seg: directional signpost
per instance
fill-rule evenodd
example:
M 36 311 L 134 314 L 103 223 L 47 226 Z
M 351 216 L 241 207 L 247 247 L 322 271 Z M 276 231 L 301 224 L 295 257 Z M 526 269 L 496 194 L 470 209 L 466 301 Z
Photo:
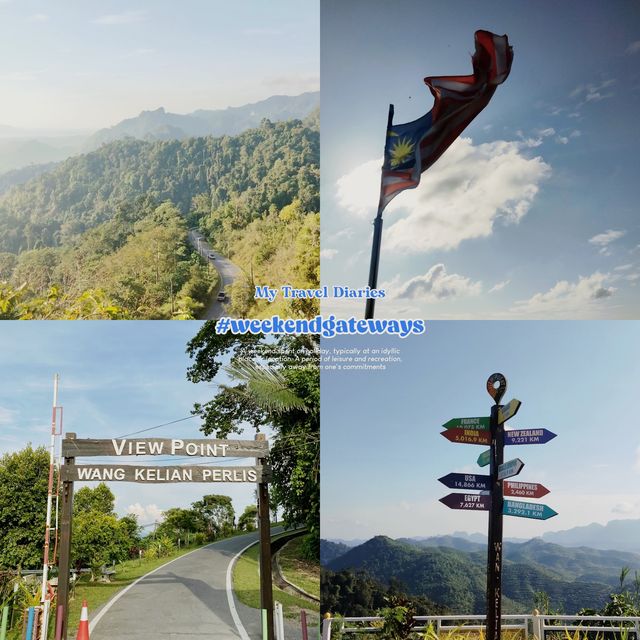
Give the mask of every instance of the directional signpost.
M 548 494 L 549 490 L 541 484 L 509 481 L 505 481 L 503 487 L 503 492 L 505 496 L 532 498 L 540 498 Z
M 477 460 L 477 464 L 481 467 L 483 467 L 489 465 L 491 457 L 491 450 L 487 450 L 481 454 L 480 455 Z
M 542 429 L 522 429 L 505 431 L 505 444 L 512 445 L 545 444 L 558 435 L 544 428 Z
M 506 479 L 519 475 L 525 464 L 519 457 L 504 463 L 504 445 L 521 445 L 544 444 L 556 437 L 555 433 L 543 428 L 505 430 L 505 423 L 516 415 L 521 405 L 520 400 L 514 399 L 504 405 L 500 404 L 507 387 L 506 377 L 496 372 L 487 379 L 487 390 L 495 402 L 489 417 L 453 418 L 443 424 L 445 431 L 440 433 L 451 442 L 465 444 L 490 445 L 489 449 L 480 454 L 476 463 L 481 467 L 489 467 L 489 475 L 458 473 L 450 473 L 438 479 L 445 487 L 464 491 L 464 493 L 450 493 L 439 500 L 453 510 L 489 511 L 489 525 L 487 567 L 487 623 L 486 640 L 501 640 L 501 582 L 503 531 L 503 515 L 545 520 L 558 514 L 547 505 L 508 499 L 503 496 L 539 499 L 550 491 L 541 484 L 511 481 Z
M 487 510 L 488 510 L 490 501 L 490 495 L 470 494 L 451 493 L 440 499 L 442 503 L 453 509 Z
M 490 417 L 470 417 L 468 418 L 455 418 L 451 419 L 442 425 L 444 429 L 461 428 L 467 429 L 467 428 L 488 430 L 490 426 Z
M 498 467 L 498 471 L 497 480 L 503 480 L 518 475 L 524 466 L 524 463 L 518 458 L 502 464 Z
M 439 481 L 449 488 L 457 489 L 476 490 L 488 490 L 490 483 L 490 476 L 486 475 L 467 474 L 459 473 L 451 473 L 438 479 Z
M 240 440 L 145 438 L 125 439 L 77 439 L 74 433 L 68 433 L 62 444 L 64 463 L 59 472 L 62 480 L 59 570 L 57 600 L 56 639 L 67 640 L 68 628 L 73 501 L 74 481 L 119 481 L 140 483 L 225 482 L 248 482 L 257 484 L 258 506 L 258 524 L 260 536 L 260 596 L 263 624 L 263 639 L 274 640 L 273 606 L 268 483 L 271 477 L 266 462 L 270 448 L 264 434 L 257 434 L 256 439 L 248 441 Z M 216 458 L 255 458 L 255 466 L 176 465 L 76 464 L 76 457 L 107 456 L 111 457 L 165 455 Z
M 451 428 L 440 433 L 451 442 L 470 444 L 476 444 L 485 445 L 489 444 L 491 439 L 490 432 L 485 430 L 455 428 Z
M 514 500 L 504 500 L 503 514 L 522 517 L 541 520 L 546 520 L 558 514 L 548 506 L 543 504 L 516 501 Z

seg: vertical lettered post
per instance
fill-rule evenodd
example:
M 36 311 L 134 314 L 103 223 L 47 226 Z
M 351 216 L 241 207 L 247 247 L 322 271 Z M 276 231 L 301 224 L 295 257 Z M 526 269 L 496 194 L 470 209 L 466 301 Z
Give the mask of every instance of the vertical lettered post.
M 57 600 L 58 604 L 57 615 L 62 617 L 61 633 L 60 640 L 67 640 L 68 624 L 68 613 L 70 570 L 70 562 L 72 527 L 73 489 L 74 485 L 73 481 L 65 479 L 62 484 L 62 500 L 60 524 L 60 543 L 58 589 Z M 67 471 L 75 465 L 75 457 L 64 457 L 64 466 Z M 71 440 L 76 438 L 76 433 L 68 433 L 66 439 Z M 60 623 L 57 619 L 56 626 L 60 629 Z
M 264 458 L 257 458 L 256 465 L 261 468 L 262 474 L 261 482 L 258 483 L 258 510 L 260 541 L 260 585 L 261 607 L 263 614 L 263 621 L 266 616 L 266 635 L 263 627 L 263 637 L 267 640 L 274 640 L 274 627 L 271 556 L 270 533 L 270 524 L 269 493 L 265 461 Z M 266 440 L 266 436 L 258 433 L 254 439 L 262 441 Z
M 503 524 L 503 490 L 502 481 L 498 479 L 498 468 L 504 461 L 504 425 L 499 423 L 498 416 L 500 405 L 496 404 L 491 409 L 490 425 L 491 437 L 491 455 L 490 462 L 491 494 L 489 518 L 487 574 L 487 640 L 500 640 L 501 634 L 501 580 L 502 558 Z

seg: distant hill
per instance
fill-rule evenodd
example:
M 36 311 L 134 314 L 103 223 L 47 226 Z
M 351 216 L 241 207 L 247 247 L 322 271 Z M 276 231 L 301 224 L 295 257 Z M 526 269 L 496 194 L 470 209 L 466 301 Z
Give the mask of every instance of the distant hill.
M 43 174 L 51 170 L 57 165 L 54 161 L 47 163 L 30 165 L 19 169 L 14 169 L 0 175 L 0 195 L 8 190 L 10 187 L 22 184 L 33 178 Z
M 50 137 L 0 138 L 0 173 L 22 168 L 33 165 L 60 161 L 78 152 L 84 139 L 83 137 L 68 136 L 58 138 Z
M 345 544 L 338 543 L 323 539 L 320 542 L 320 561 L 321 565 L 325 566 L 335 559 L 348 551 L 351 548 Z
M 612 549 L 640 553 L 640 519 L 612 520 L 605 525 L 594 523 L 584 526 L 575 527 L 567 530 L 543 534 L 543 540 L 571 547 L 585 546 L 597 549 Z
M 445 546 L 430 546 L 423 541 L 398 541 L 380 535 L 334 558 L 325 567 L 333 572 L 343 570 L 364 571 L 375 579 L 387 585 L 392 578 L 400 580 L 410 594 L 424 596 L 454 612 L 481 613 L 485 606 L 486 570 L 486 554 L 484 549 L 465 551 Z M 604 604 L 616 581 L 622 567 L 640 568 L 640 556 L 615 552 L 605 553 L 589 549 L 571 550 L 536 539 L 523 544 L 505 544 L 503 580 L 503 605 L 505 612 L 523 612 L 532 610 L 535 592 L 546 591 L 553 606 L 572 613 L 584 607 L 599 608 Z M 439 540 L 454 544 L 469 543 L 452 537 L 442 536 Z
M 197 110 L 188 114 L 177 114 L 168 112 L 162 107 L 155 110 L 141 112 L 138 116 L 124 120 L 112 127 L 99 130 L 86 141 L 85 150 L 93 150 L 106 143 L 129 137 L 145 140 L 180 140 L 190 137 L 236 135 L 248 129 L 259 126 L 262 119 L 268 119 L 273 122 L 294 119 L 303 119 L 319 106 L 319 92 L 309 92 L 296 96 L 273 96 L 262 101 L 238 107 L 231 107 L 219 110 Z

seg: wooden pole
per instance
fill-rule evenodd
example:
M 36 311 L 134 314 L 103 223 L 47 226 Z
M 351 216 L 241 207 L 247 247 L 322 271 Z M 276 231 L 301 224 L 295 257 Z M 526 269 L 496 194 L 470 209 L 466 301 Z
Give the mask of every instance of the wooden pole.
M 55 621 L 57 628 L 61 628 L 60 640 L 67 640 L 68 624 L 68 610 L 70 583 L 70 561 L 72 530 L 73 500 L 74 484 L 72 480 L 65 480 L 62 485 L 62 503 L 60 527 L 60 550 L 58 572 L 57 616 L 62 618 Z M 72 467 L 75 463 L 75 457 L 64 457 L 64 467 Z M 76 433 L 67 433 L 67 439 L 75 439 Z
M 263 628 L 263 636 L 270 640 L 274 640 L 274 623 L 271 558 L 269 492 L 266 474 L 263 474 L 263 479 L 258 484 L 258 509 L 260 540 L 260 592 L 261 608 L 266 619 L 266 636 Z M 256 465 L 264 470 L 265 463 L 264 458 L 256 458 Z M 255 440 L 266 440 L 266 435 L 257 433 Z
M 500 640 L 501 634 L 501 581 L 503 530 L 503 483 L 498 478 L 498 468 L 504 461 L 504 425 L 498 422 L 498 412 L 501 405 L 496 404 L 491 409 L 490 425 L 491 437 L 491 457 L 490 461 L 491 495 L 489 518 L 488 545 L 487 578 L 487 640 Z

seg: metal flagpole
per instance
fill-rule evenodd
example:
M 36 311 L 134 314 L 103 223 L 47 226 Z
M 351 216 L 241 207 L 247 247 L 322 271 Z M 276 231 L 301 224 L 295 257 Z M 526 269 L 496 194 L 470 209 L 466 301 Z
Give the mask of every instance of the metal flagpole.
M 378 208 L 377 214 L 374 220 L 374 228 L 369 276 L 368 285 L 370 289 L 377 289 L 379 264 L 383 222 L 382 185 L 381 187 L 380 202 Z M 372 319 L 374 316 L 375 304 L 375 298 L 367 298 L 366 302 L 365 319 Z M 394 112 L 394 107 L 391 103 L 389 106 L 387 132 L 391 129 Z M 385 150 L 386 148 L 386 139 L 385 141 Z
M 50 539 L 52 519 L 53 489 L 55 462 L 55 444 L 57 432 L 57 412 L 58 388 L 59 376 L 55 373 L 54 380 L 54 388 L 52 414 L 50 447 L 49 454 L 49 466 L 48 489 L 45 532 L 43 571 L 41 590 L 42 618 L 41 634 L 40 635 L 41 640 L 46 640 L 48 627 L 49 611 L 51 601 L 48 595 L 48 584 L 50 545 Z

